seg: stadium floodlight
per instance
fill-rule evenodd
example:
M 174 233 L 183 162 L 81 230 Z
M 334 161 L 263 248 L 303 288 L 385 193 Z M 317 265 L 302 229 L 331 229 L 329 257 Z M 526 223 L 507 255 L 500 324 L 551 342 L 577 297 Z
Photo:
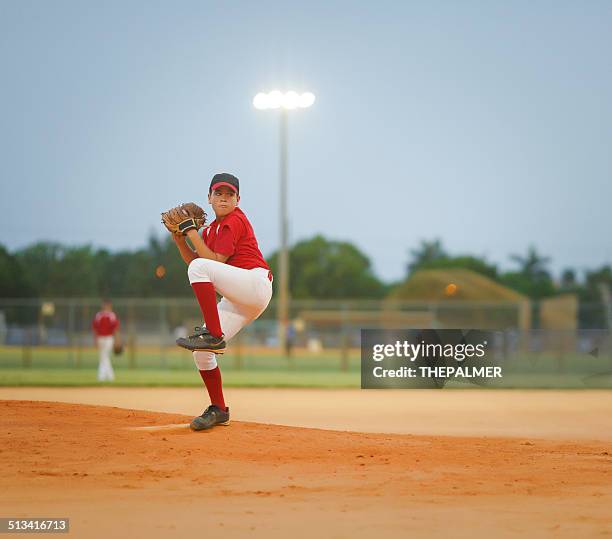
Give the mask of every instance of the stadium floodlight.
M 281 107 L 284 99 L 284 95 L 279 90 L 274 90 L 268 94 L 268 108 L 277 109 Z
M 288 91 L 284 93 L 278 90 L 274 90 L 268 93 L 258 93 L 253 99 L 253 105 L 257 110 L 280 109 L 280 217 L 279 281 L 278 307 L 277 311 L 278 325 L 278 340 L 280 349 L 287 353 L 287 336 L 289 324 L 289 267 L 288 244 L 287 193 L 288 136 L 288 112 L 292 110 L 308 108 L 315 103 L 315 95 L 309 91 L 300 94 L 295 91 Z
M 302 108 L 307 108 L 313 105 L 315 101 L 315 96 L 313 93 L 309 92 L 305 92 L 300 95 L 300 99 L 299 106 Z
M 254 97 L 253 102 L 253 104 L 256 109 L 263 110 L 267 109 L 269 101 L 268 94 L 264 93 L 259 93 Z
M 282 106 L 286 109 L 291 110 L 297 108 L 299 104 L 300 96 L 296 93 L 298 92 L 290 91 L 285 93 L 283 97 Z
M 299 108 L 307 108 L 313 105 L 316 99 L 314 94 L 310 92 L 306 92 L 299 94 L 294 91 L 289 91 L 284 93 L 278 90 L 274 90 L 268 93 L 259 92 L 253 99 L 253 105 L 257 110 L 278 109 L 291 110 Z

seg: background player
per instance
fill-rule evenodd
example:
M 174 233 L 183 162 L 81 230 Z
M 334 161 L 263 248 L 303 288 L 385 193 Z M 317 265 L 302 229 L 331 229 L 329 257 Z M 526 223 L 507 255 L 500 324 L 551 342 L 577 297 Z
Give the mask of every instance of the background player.
M 120 326 L 120 322 L 117 316 L 112 309 L 112 304 L 110 300 L 104 300 L 102 304 L 102 310 L 97 313 L 92 322 L 92 327 L 94 334 L 94 341 L 99 351 L 98 381 L 114 381 L 114 373 L 111 361 L 111 354 L 115 345 L 120 345 L 121 340 L 119 330 Z
M 190 425 L 193 430 L 201 430 L 210 428 L 217 424 L 229 424 L 229 410 L 224 401 L 221 375 L 216 359 L 217 354 L 225 352 L 226 343 L 244 327 L 261 315 L 269 303 L 272 295 L 272 274 L 260 251 L 253 229 L 245 214 L 238 206 L 240 199 L 238 178 L 228 173 L 215 174 L 210 184 L 208 198 L 215 214 L 215 220 L 199 235 L 197 230 L 191 229 L 186 234 L 195 250 L 188 245 L 184 235 L 172 235 L 183 260 L 188 264 L 188 277 L 201 309 L 206 327 L 197 328 L 195 333 L 186 338 L 177 339 L 177 345 L 193 351 L 194 361 L 206 386 L 212 404 L 200 416 L 195 418 Z M 217 306 L 216 291 L 224 297 Z

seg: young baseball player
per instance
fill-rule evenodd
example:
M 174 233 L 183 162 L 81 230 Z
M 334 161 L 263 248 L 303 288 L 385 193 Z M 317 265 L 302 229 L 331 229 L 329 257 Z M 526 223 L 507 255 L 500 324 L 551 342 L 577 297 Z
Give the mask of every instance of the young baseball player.
M 215 220 L 204 229 L 201 237 L 195 229 L 188 230 L 185 235 L 173 234 L 174 240 L 183 259 L 188 266 L 188 277 L 204 318 L 205 326 L 196 328 L 195 334 L 176 340 L 178 345 L 193 352 L 194 360 L 209 394 L 211 404 L 201 416 L 195 418 L 190 425 L 193 430 L 204 430 L 219 424 L 229 424 L 229 410 L 224 400 L 221 375 L 215 356 L 224 353 L 227 341 L 237 334 L 242 328 L 260 316 L 269 304 L 272 294 L 272 274 L 260 251 L 252 226 L 244 213 L 238 206 L 240 199 L 239 179 L 232 174 L 220 173 L 213 176 L 209 187 L 208 200 L 215 214 Z M 216 291 L 223 297 L 217 306 Z M 188 237 L 195 251 L 185 242 Z
M 92 327 L 94 334 L 94 341 L 99 351 L 98 381 L 114 381 L 114 373 L 111 361 L 111 353 L 114 347 L 115 343 L 120 343 L 120 335 L 119 333 L 120 323 L 118 318 L 112 309 L 112 303 L 108 300 L 104 300 L 102 304 L 102 310 L 97 313 L 92 322 Z

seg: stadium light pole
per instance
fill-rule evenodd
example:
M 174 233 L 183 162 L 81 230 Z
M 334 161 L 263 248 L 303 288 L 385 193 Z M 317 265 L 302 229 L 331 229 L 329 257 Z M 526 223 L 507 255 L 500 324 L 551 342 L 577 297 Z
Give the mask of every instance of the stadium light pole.
M 313 105 L 315 98 L 314 94 L 307 92 L 300 94 L 294 91 L 282 92 L 275 90 L 268 93 L 258 93 L 253 99 L 253 106 L 259 110 L 278 110 L 280 121 L 280 167 L 279 171 L 280 181 L 279 213 L 280 219 L 279 279 L 279 291 L 277 315 L 278 325 L 278 339 L 280 348 L 286 355 L 288 352 L 288 345 L 287 338 L 289 319 L 289 270 L 287 192 L 288 176 L 288 119 L 289 111 L 299 109 L 307 108 Z

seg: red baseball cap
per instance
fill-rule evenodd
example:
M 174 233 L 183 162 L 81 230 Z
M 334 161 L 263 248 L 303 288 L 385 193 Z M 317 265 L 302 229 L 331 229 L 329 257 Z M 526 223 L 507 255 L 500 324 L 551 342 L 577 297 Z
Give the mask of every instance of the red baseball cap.
M 229 187 L 239 195 L 239 179 L 235 176 L 231 174 L 227 173 L 218 173 L 213 176 L 209 189 L 209 193 L 221 186 L 225 186 Z

